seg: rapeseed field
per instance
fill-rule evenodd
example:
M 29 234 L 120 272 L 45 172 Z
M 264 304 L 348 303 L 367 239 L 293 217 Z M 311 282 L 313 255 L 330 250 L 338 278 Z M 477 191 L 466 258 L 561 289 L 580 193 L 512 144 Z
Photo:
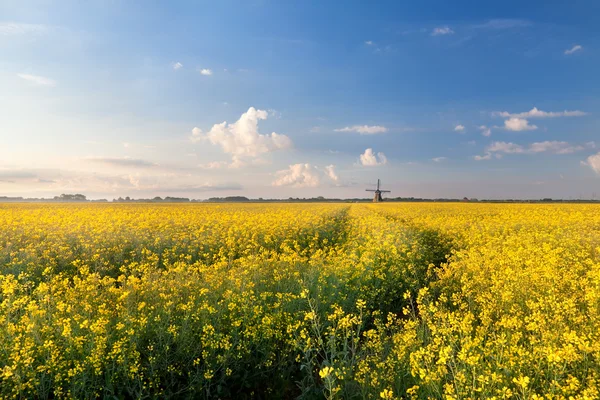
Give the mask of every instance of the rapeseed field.
M 177 204 L 0 204 L 0 398 L 189 398 L 412 399 L 600 399 L 600 207 L 590 205 L 462 204 Z

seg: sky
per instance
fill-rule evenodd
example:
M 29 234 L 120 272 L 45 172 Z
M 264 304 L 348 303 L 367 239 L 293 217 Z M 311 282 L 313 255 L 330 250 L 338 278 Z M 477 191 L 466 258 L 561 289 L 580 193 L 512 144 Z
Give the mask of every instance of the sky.
M 275 198 L 322 196 L 340 198 L 367 197 L 379 177 L 392 197 L 528 199 L 546 197 L 600 199 L 600 30 L 600 2 L 595 0 L 559 1 L 346 1 L 222 1 L 0 0 L 0 196 L 50 197 L 64 193 L 83 193 L 89 198 L 180 196 L 199 199 L 228 196 Z

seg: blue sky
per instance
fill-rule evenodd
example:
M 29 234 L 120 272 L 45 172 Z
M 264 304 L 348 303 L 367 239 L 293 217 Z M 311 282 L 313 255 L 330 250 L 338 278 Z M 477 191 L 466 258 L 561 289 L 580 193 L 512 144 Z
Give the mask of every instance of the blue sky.
M 596 1 L 409 2 L 227 1 L 214 2 L 88 1 L 24 1 L 0 0 L 0 195 L 50 196 L 80 191 L 92 198 L 178 196 L 197 198 L 232 195 L 259 197 L 361 197 L 378 177 L 395 196 L 506 198 L 600 197 L 600 82 L 597 71 L 600 64 L 599 5 Z

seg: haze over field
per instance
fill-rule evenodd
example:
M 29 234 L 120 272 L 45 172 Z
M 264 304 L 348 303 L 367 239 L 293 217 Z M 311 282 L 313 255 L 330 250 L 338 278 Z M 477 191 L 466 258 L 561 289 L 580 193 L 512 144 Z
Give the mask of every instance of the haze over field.
M 90 198 L 177 196 L 200 198 L 243 195 L 250 197 L 358 197 L 380 177 L 394 197 L 563 198 L 591 198 L 600 193 L 600 131 L 598 2 L 507 1 L 475 6 L 466 2 L 350 2 L 342 8 L 338 2 L 221 1 L 212 3 L 184 1 L 155 4 L 138 1 L 3 1 L 0 7 L 0 196 L 50 197 L 62 193 L 84 193 Z

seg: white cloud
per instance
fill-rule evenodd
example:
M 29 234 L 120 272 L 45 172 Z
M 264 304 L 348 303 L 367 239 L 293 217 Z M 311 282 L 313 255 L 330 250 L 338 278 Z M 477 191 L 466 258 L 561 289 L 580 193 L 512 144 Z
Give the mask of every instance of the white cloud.
M 310 132 L 312 133 L 316 133 L 321 131 L 321 126 L 312 126 L 314 127 L 310 128 Z
M 270 134 L 260 134 L 258 130 L 258 121 L 267 119 L 268 115 L 267 111 L 254 109 L 254 107 L 250 107 L 235 123 L 229 124 L 225 121 L 219 124 L 215 124 L 205 135 L 200 128 L 195 127 L 192 131 L 190 138 L 191 142 L 197 142 L 201 140 L 208 140 L 214 145 L 219 145 L 225 153 L 231 154 L 233 161 L 240 163 L 240 157 L 256 157 L 262 154 L 279 150 L 290 149 L 293 145 L 291 140 L 288 136 L 278 134 L 274 132 Z
M 178 70 L 182 68 L 183 66 L 184 65 L 179 62 L 177 62 L 172 64 L 172 68 L 175 70 Z
M 365 41 L 365 44 L 369 46 L 375 45 L 374 44 L 374 42 L 370 40 L 369 41 Z
M 432 162 L 433 161 L 437 163 L 439 163 L 444 161 L 448 158 L 444 157 L 435 157 L 437 158 L 432 158 Z
M 552 112 L 548 112 L 540 110 L 536 107 L 534 107 L 530 110 L 525 112 L 517 113 L 510 113 L 505 111 L 499 112 L 497 111 L 492 113 L 493 116 L 498 116 L 508 118 L 546 118 L 569 117 L 578 117 L 587 115 L 587 113 L 582 111 L 577 110 L 571 111 Z
M 486 148 L 486 155 L 492 153 L 519 154 L 535 154 L 540 153 L 563 154 L 570 154 L 590 148 L 595 148 L 595 142 L 589 142 L 584 145 L 573 145 L 564 141 L 545 141 L 541 142 L 535 142 L 526 147 L 510 142 L 495 142 Z M 490 159 L 483 156 L 475 156 L 481 159 Z
M 340 179 L 339 178 L 335 170 L 335 166 L 333 165 L 329 165 L 325 167 L 325 171 L 327 175 L 332 181 L 336 182 Z
M 195 143 L 205 139 L 205 138 L 201 129 L 197 127 L 194 127 L 192 130 L 192 135 L 190 136 L 190 140 Z
M 336 132 L 356 132 L 362 135 L 368 135 L 382 133 L 386 132 L 389 130 L 384 126 L 353 125 L 355 126 L 341 128 L 333 130 Z
M 56 81 L 52 79 L 41 76 L 28 74 L 19 73 L 17 76 L 35 85 L 42 86 L 48 86 L 52 87 L 56 86 Z
M 586 160 L 581 162 L 582 165 L 589 166 L 593 171 L 599 175 L 600 175 L 600 152 L 596 154 L 589 156 Z
M 0 35 L 5 36 L 13 36 L 31 34 L 36 34 L 45 32 L 47 29 L 46 25 L 36 24 L 19 23 L 9 22 L 0 22 Z
M 452 29 L 446 26 L 444 27 L 437 27 L 432 30 L 431 35 L 434 36 L 444 35 L 453 34 L 455 33 Z
M 290 165 L 288 169 L 279 171 L 276 173 L 277 179 L 271 183 L 274 186 L 310 187 L 317 187 L 320 185 L 321 181 L 319 172 L 317 168 L 307 163 L 303 164 L 299 163 L 299 164 Z
M 484 156 L 477 155 L 473 157 L 475 161 L 490 160 L 492 157 L 492 153 L 488 152 L 486 152 Z
M 491 129 L 488 127 L 484 125 L 482 125 L 477 128 L 480 130 L 481 130 L 481 134 L 486 137 L 492 136 L 491 135 Z
M 568 49 L 564 51 L 565 56 L 566 55 L 569 55 L 575 53 L 575 52 L 583 50 L 583 47 L 580 45 L 575 45 L 570 49 Z
M 210 69 L 204 68 L 199 70 L 200 74 L 205 76 L 209 76 L 213 74 L 213 71 Z
M 465 127 L 461 124 L 459 124 L 455 126 L 454 131 L 462 133 L 465 131 Z
M 368 166 L 370 167 L 383 165 L 387 163 L 387 158 L 384 153 L 380 152 L 379 151 L 376 155 L 371 148 L 367 148 L 364 153 L 360 155 L 360 164 L 364 166 Z
M 513 117 L 504 121 L 504 129 L 512 131 L 524 131 L 535 130 L 539 128 L 535 125 L 529 125 L 529 123 L 526 119 Z

